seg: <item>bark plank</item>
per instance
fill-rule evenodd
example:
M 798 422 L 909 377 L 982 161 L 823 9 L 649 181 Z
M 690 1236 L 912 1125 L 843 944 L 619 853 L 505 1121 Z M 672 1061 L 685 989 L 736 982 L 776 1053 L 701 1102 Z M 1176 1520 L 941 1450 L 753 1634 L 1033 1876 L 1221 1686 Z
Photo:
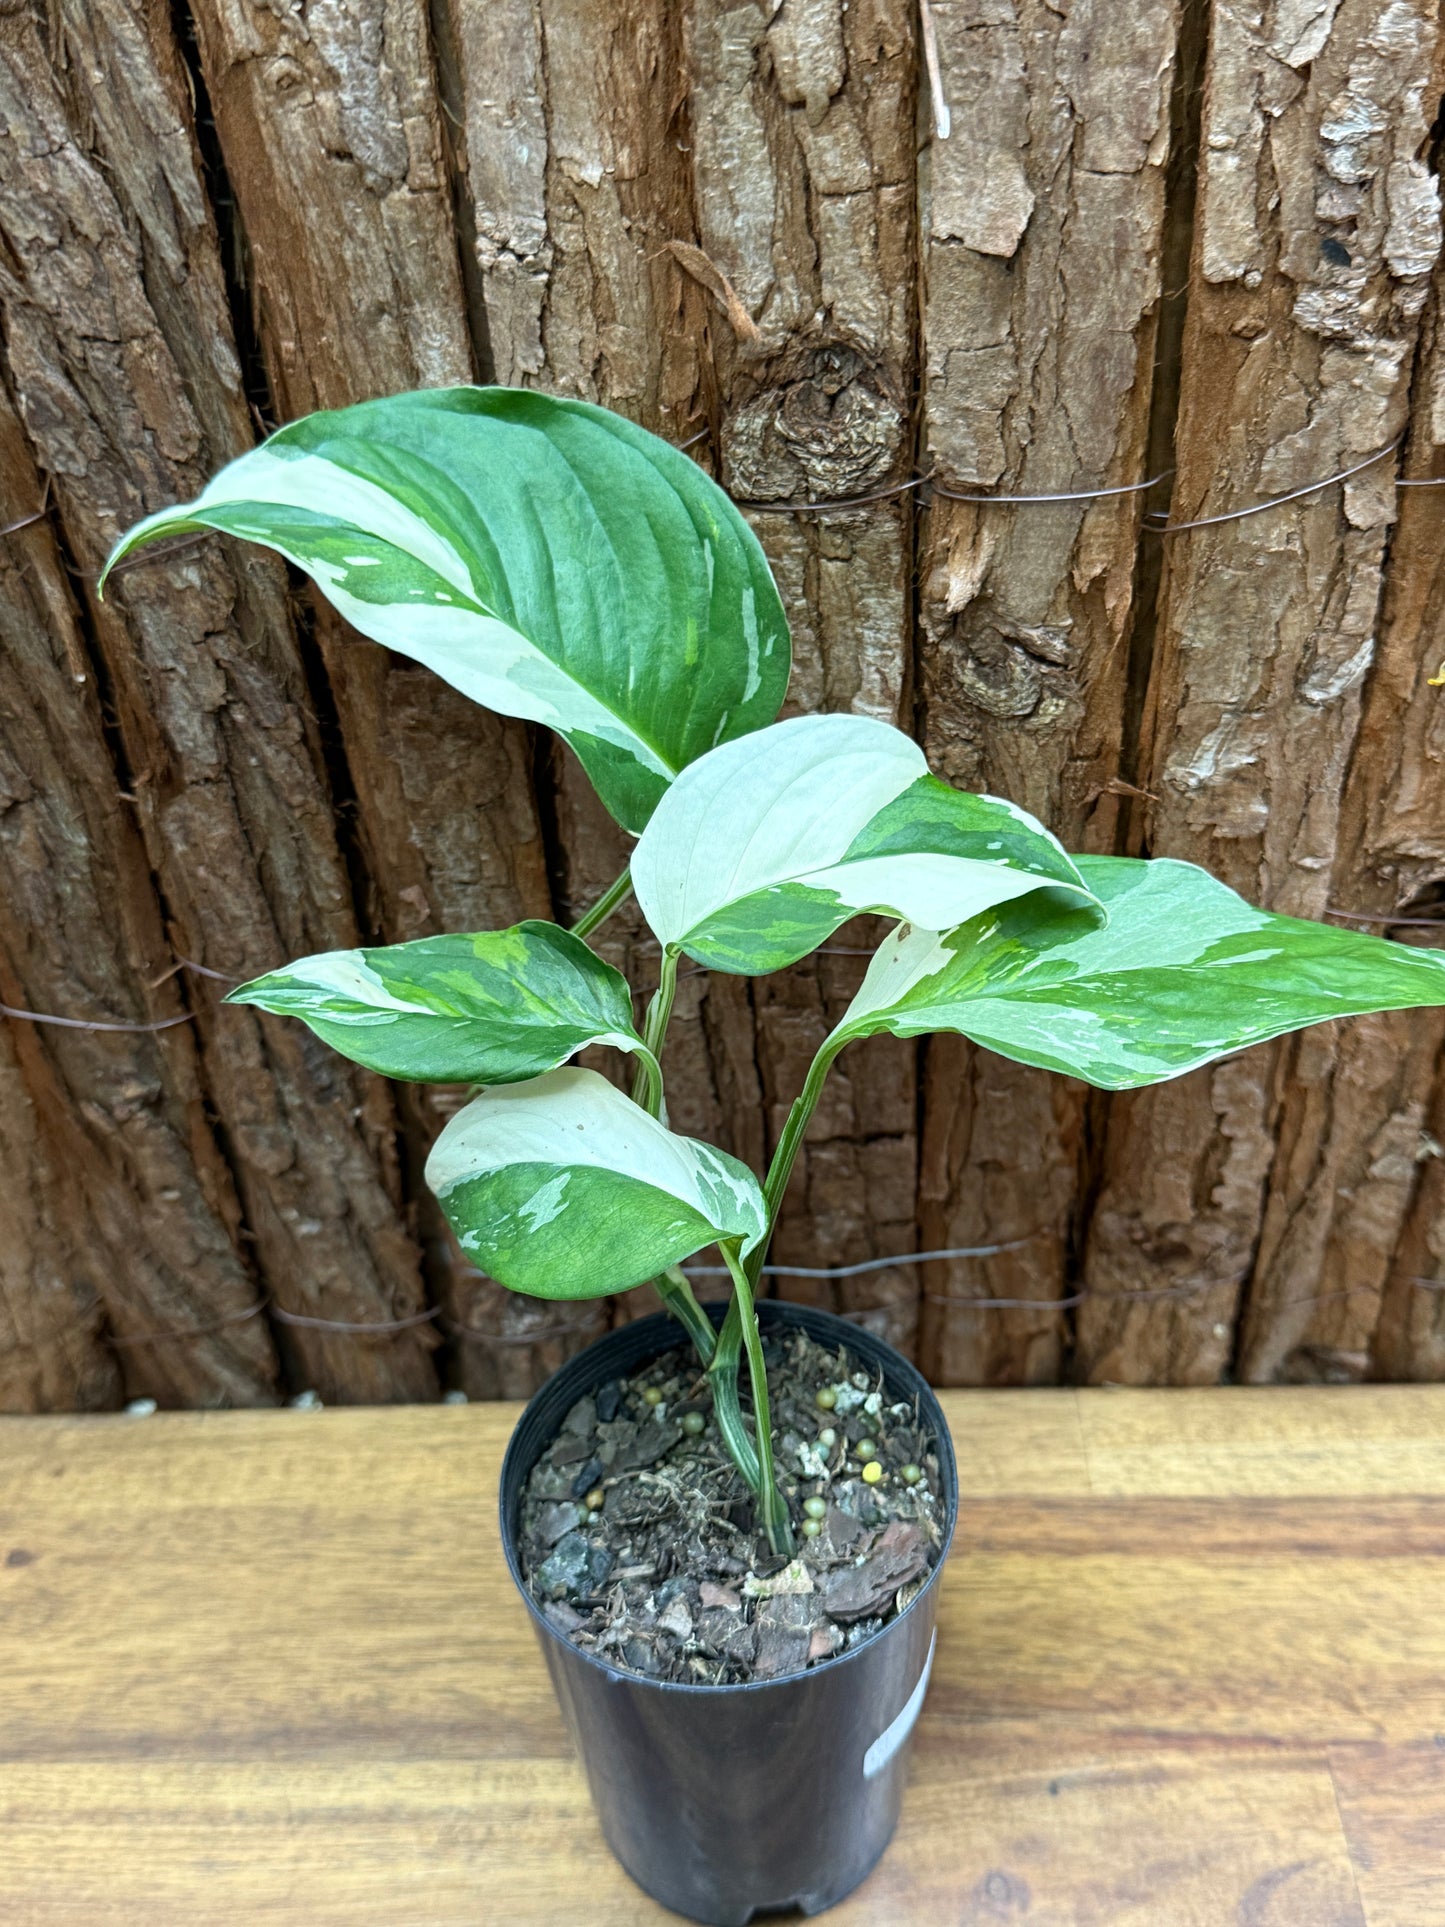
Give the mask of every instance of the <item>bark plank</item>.
M 958 493 L 1041 494 L 1125 487 L 1144 477 L 1165 234 L 1165 181 L 1179 12 L 1169 0 L 1123 10 L 1098 0 L 1061 12 L 1039 0 L 984 7 L 975 0 L 936 0 L 933 11 L 953 132 L 928 144 L 923 157 L 923 466 Z M 1003 794 L 1033 811 L 1073 849 L 1112 850 L 1119 828 L 1133 578 L 1144 493 L 1054 504 L 987 507 L 936 499 L 922 523 L 918 571 L 923 734 L 933 768 L 961 787 Z M 1067 1327 L 1051 1306 L 1066 1294 L 1087 1113 L 1084 1089 L 940 1037 L 928 1045 L 920 1235 L 924 1249 L 1009 1245 L 995 1256 L 940 1261 L 925 1268 L 924 1366 L 952 1383 L 1046 1383 L 1058 1374 Z M 968 1311 L 972 1298 L 1038 1300 L 1042 1309 Z
M 151 1033 L 101 1032 L 0 1018 L 0 1172 L 0 1403 L 7 1409 L 80 1409 L 115 1404 L 123 1391 L 178 1406 L 269 1403 L 275 1396 L 276 1364 L 239 1232 L 240 1207 L 209 1118 L 191 1025 Z M 11 534 L 0 548 L 0 999 L 15 1010 L 139 1025 L 184 1018 L 187 1006 L 130 800 L 124 798 L 104 735 L 100 692 L 62 557 L 47 519 Z M 40 504 L 43 486 L 9 399 L 0 394 L 0 503 L 11 521 Z M 149 1333 L 200 1329 L 199 1338 L 150 1341 Z
M 1185 340 L 1172 519 L 1182 523 L 1250 506 L 1366 460 L 1403 430 L 1412 353 L 1439 240 L 1438 199 L 1422 158 L 1438 84 L 1436 12 L 1425 3 L 1359 0 L 1308 15 L 1221 0 L 1212 8 L 1193 278 Z M 1265 513 L 1170 536 L 1143 755 L 1150 853 L 1198 860 L 1257 903 L 1314 917 L 1325 911 L 1341 858 L 1342 795 L 1374 649 L 1385 546 L 1395 507 L 1394 460 L 1384 459 L 1339 485 Z M 1091 1297 L 1079 1315 L 1079 1367 L 1086 1376 L 1144 1382 L 1210 1382 L 1229 1358 L 1240 1291 L 1257 1249 L 1275 1146 L 1278 1049 L 1263 1049 L 1115 1104 L 1085 1266 Z M 1280 1174 L 1286 1191 L 1312 1157 L 1292 1147 Z M 1160 1303 L 1123 1294 L 1162 1290 L 1179 1294 Z
M 699 427 L 699 360 L 686 315 L 701 318 L 705 296 L 672 265 L 665 244 L 690 237 L 685 156 L 679 144 L 680 68 L 676 19 L 660 0 L 618 14 L 571 0 L 504 0 L 498 7 L 444 6 L 445 43 L 463 123 L 461 143 L 484 331 L 497 381 L 598 401 L 677 443 Z M 607 1328 L 607 1303 L 533 1303 L 477 1281 L 462 1352 L 463 1384 L 475 1394 L 515 1396 L 531 1389 L 567 1356 Z M 600 805 L 570 751 L 552 741 L 541 759 L 543 806 L 551 827 L 554 905 L 561 921 L 572 922 L 626 867 L 630 844 Z M 697 991 L 685 984 L 669 1048 L 677 1128 L 719 1136 L 706 1065 Z M 645 989 L 656 979 L 656 949 L 631 906 L 593 939 L 600 951 Z M 624 1082 L 628 1074 L 609 1052 L 594 1065 Z M 649 1308 L 640 1292 L 625 1302 L 624 1316 Z
M 914 8 L 897 0 L 815 0 L 787 9 L 699 2 L 688 9 L 685 30 L 697 243 L 730 299 L 712 298 L 706 344 L 715 402 L 720 479 L 737 500 L 759 505 L 749 514 L 779 585 L 794 633 L 794 671 L 786 713 L 851 710 L 911 727 L 913 696 L 911 563 L 914 513 L 907 493 L 851 508 L 828 506 L 884 491 L 909 477 L 916 326 L 915 104 L 918 69 Z M 917 1156 L 916 1048 L 884 1039 L 850 1051 L 835 1069 L 795 1171 L 774 1242 L 774 1262 L 813 1269 L 864 1262 L 914 1248 Z M 753 986 L 757 1061 L 771 1150 L 817 1046 L 842 1013 L 866 959 L 845 954 L 877 942 L 877 928 L 847 925 L 818 957 Z M 845 1310 L 911 1353 L 917 1344 L 918 1272 L 889 1267 L 839 1281 L 777 1277 L 778 1295 Z M 818 505 L 799 513 L 767 511 L 789 501 Z
M 85 586 L 86 612 L 110 686 L 143 834 L 178 949 L 196 962 L 236 980 L 298 954 L 355 941 L 352 907 L 283 574 L 272 559 L 207 543 L 130 568 L 100 605 L 93 582 L 112 540 L 142 514 L 189 495 L 251 440 L 217 247 L 190 125 L 190 96 L 165 7 L 74 2 L 43 26 L 29 11 L 0 18 L 0 107 L 8 134 L 0 164 L 0 221 L 9 251 L 2 284 L 9 376 L 28 435 L 52 482 L 61 525 Z M 232 1148 L 236 1179 L 263 1279 L 279 1306 L 304 1315 L 372 1320 L 414 1312 L 421 1300 L 417 1253 L 399 1213 L 393 1108 L 379 1081 L 354 1074 L 302 1034 L 219 1003 L 219 986 L 207 977 L 193 987 L 207 1085 Z M 435 1388 L 427 1334 L 411 1334 L 380 1361 L 373 1345 L 290 1327 L 285 1341 L 293 1374 L 328 1398 L 427 1397 Z
M 1339 1058 L 1345 1071 L 1367 1050 L 1386 1067 L 1376 1090 L 1350 1090 L 1345 1104 L 1335 1098 L 1326 1153 L 1344 1169 L 1340 1197 L 1323 1215 L 1326 1241 L 1317 1283 L 1322 1302 L 1282 1316 L 1277 1300 L 1304 1295 L 1298 1285 L 1266 1295 L 1274 1277 L 1261 1269 L 1252 1290 L 1244 1360 L 1251 1376 L 1359 1375 L 1358 1353 L 1368 1352 L 1368 1374 L 1397 1380 L 1445 1377 L 1445 1294 L 1438 1287 L 1445 1257 L 1445 1085 L 1440 1074 L 1445 1021 L 1438 1013 L 1414 1012 L 1346 1027 Z M 1440 539 L 1441 489 L 1403 489 L 1392 542 L 1378 653 L 1366 696 L 1347 800 L 1345 844 L 1350 857 L 1334 893 L 1344 907 L 1383 917 L 1410 916 L 1427 922 L 1373 927 L 1401 941 L 1436 946 L 1445 864 L 1445 796 L 1439 776 L 1445 759 L 1445 710 L 1431 681 L 1445 657 L 1445 550 Z M 1445 344 L 1441 338 L 1441 272 L 1438 266 L 1415 378 L 1405 476 L 1422 480 L 1439 474 L 1445 445 Z
M 122 1398 L 120 1364 L 104 1338 L 102 1305 L 92 1285 L 79 1274 L 80 1258 L 64 1172 L 40 1133 L 35 1109 L 22 1078 L 9 1031 L 0 1028 L 0 1152 L 7 1178 L 0 1188 L 0 1414 L 114 1409 Z
M 277 413 L 285 418 L 419 387 L 468 383 L 476 374 L 427 10 L 413 0 L 376 0 L 338 12 L 316 6 L 276 13 L 214 0 L 196 9 L 200 53 L 222 148 L 249 243 L 261 351 Z M 400 942 L 441 932 L 495 928 L 552 911 L 532 782 L 533 740 L 527 726 L 482 710 L 427 670 L 361 638 L 315 595 L 310 599 L 356 803 L 368 922 L 377 941 Z M 421 1177 L 426 1150 L 461 1094 L 398 1086 L 409 1194 L 434 1285 L 450 1323 L 476 1336 L 462 1342 L 459 1382 L 471 1392 L 498 1390 L 472 1352 L 497 1327 L 504 1296 L 463 1262 Z
M 622 24 L 567 0 L 454 14 L 466 106 L 466 146 L 489 335 L 498 377 L 576 393 L 620 409 L 676 443 L 709 429 L 699 451 L 740 499 L 846 498 L 896 476 L 907 459 L 906 400 L 911 373 L 912 11 L 901 5 L 810 5 L 773 18 L 760 6 L 643 7 Z M 797 662 L 792 701 L 799 708 L 855 707 L 898 720 L 908 692 L 908 510 L 891 504 L 808 520 L 761 514 L 754 519 L 793 619 Z M 685 979 L 668 1054 L 675 1122 L 759 1163 L 766 1151 L 754 1113 L 760 1096 L 774 1132 L 822 1033 L 830 996 L 815 967 L 784 988 L 716 977 Z M 793 1206 L 780 1245 L 799 1262 L 868 1257 L 911 1235 L 912 1068 L 905 1097 L 880 1095 L 881 1109 L 906 1120 L 875 1133 L 842 1105 L 814 1134 L 798 1181 L 829 1224 L 814 1238 Z M 623 867 L 627 847 L 561 752 L 554 791 L 562 901 L 571 915 Z M 646 985 L 657 966 L 646 932 L 616 918 L 600 946 Z M 910 1343 L 914 1286 L 882 1276 L 844 1294 L 850 1306 L 907 1302 L 889 1330 Z M 865 1191 L 888 1192 L 887 1215 L 870 1227 Z

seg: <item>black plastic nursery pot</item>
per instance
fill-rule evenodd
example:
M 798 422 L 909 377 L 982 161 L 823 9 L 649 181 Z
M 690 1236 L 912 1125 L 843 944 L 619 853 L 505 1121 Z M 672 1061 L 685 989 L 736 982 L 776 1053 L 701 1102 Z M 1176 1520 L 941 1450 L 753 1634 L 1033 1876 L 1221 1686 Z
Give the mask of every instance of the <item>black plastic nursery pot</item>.
M 681 1342 L 681 1328 L 666 1314 L 653 1315 L 609 1333 L 560 1369 L 529 1403 L 507 1447 L 501 1481 L 501 1528 L 508 1566 L 532 1616 L 560 1705 L 584 1765 L 602 1828 L 612 1851 L 634 1880 L 663 1905 L 711 1927 L 741 1927 L 757 1914 L 795 1909 L 812 1916 L 841 1901 L 875 1866 L 896 1827 L 907 1770 L 910 1736 L 924 1699 L 933 1656 L 938 1588 L 957 1515 L 957 1469 L 942 1409 L 927 1382 L 894 1348 L 852 1323 L 815 1309 L 765 1299 L 757 1306 L 764 1335 L 800 1328 L 830 1348 L 844 1344 L 866 1369 L 881 1370 L 888 1394 L 918 1404 L 937 1441 L 944 1542 L 926 1584 L 900 1615 L 854 1649 L 784 1679 L 716 1687 L 656 1681 L 618 1670 L 573 1645 L 549 1624 L 525 1587 L 518 1550 L 521 1497 L 531 1471 L 575 1401 Z

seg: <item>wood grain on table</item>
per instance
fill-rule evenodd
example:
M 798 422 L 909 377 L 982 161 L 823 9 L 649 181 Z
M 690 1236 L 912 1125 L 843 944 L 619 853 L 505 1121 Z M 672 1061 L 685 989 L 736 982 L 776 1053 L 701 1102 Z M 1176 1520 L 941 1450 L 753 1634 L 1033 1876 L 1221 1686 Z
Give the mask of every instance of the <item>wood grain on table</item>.
M 499 1460 L 516 1406 L 475 1406 L 0 1421 L 0 1920 L 8 1927 L 201 1927 L 218 1922 L 317 1927 L 629 1927 L 666 1918 L 615 1867 L 600 1839 L 526 1617 L 503 1568 L 494 1513 Z M 1445 1901 L 1445 1388 L 945 1393 L 966 1495 L 944 1587 L 938 1652 L 900 1831 L 879 1870 L 829 1920 L 860 1927 L 1442 1927 Z

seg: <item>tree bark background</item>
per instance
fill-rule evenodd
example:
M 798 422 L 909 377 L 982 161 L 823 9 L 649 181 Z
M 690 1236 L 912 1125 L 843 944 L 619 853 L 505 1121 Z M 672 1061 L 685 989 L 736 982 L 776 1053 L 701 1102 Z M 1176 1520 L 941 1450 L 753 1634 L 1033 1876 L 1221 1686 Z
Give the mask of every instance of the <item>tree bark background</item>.
M 1441 86 L 1435 8 L 1386 0 L 1349 0 L 1305 17 L 1294 8 L 1220 4 L 1211 13 L 1188 314 L 1183 345 L 1172 521 L 1206 519 L 1365 462 L 1404 432 L 1420 317 L 1439 250 L 1438 190 L 1421 161 Z M 1386 549 L 1397 501 L 1393 455 L 1336 486 L 1263 514 L 1168 536 L 1140 760 L 1148 849 L 1202 863 L 1251 899 L 1299 917 L 1352 908 L 1350 864 L 1340 848 L 1343 802 L 1388 774 L 1352 757 L 1373 667 Z M 1086 1378 L 1209 1383 L 1234 1360 L 1239 1304 L 1258 1253 L 1261 1293 L 1277 1292 L 1282 1220 L 1299 1218 L 1312 1155 L 1298 1139 L 1325 1129 L 1302 1115 L 1342 1044 L 1320 1033 L 1251 1052 L 1113 1104 L 1102 1156 L 1103 1178 L 1084 1253 L 1077 1364 Z M 1345 1033 L 1340 1110 L 1359 1115 L 1351 1070 L 1362 1032 Z M 1322 1250 L 1284 1295 L 1315 1291 Z M 1246 1349 L 1252 1362 L 1262 1341 L 1256 1316 Z
M 924 150 L 924 463 L 954 493 L 1064 493 L 1123 487 L 1142 479 L 1148 449 L 1166 238 L 1166 182 L 1180 64 L 1178 8 L 1158 0 L 1125 14 L 1105 0 L 1085 0 L 1063 20 L 1040 0 L 994 11 L 951 0 L 936 7 L 941 64 L 955 113 L 954 133 Z M 1009 509 L 935 499 L 919 561 L 924 740 L 935 769 L 962 787 L 1004 794 L 1030 808 L 1073 848 L 1110 851 L 1117 840 L 1127 722 L 1134 577 L 1145 491 Z M 1049 1303 L 1065 1297 L 1083 1200 L 1088 1104 L 1083 1088 L 1002 1060 L 953 1037 L 931 1039 L 921 1207 L 925 1248 L 1005 1246 L 995 1256 L 931 1263 L 924 1272 L 924 1364 L 938 1378 L 980 1383 L 1053 1382 L 1064 1366 L 1068 1326 Z M 1021 1309 L 968 1310 L 979 1299 L 1012 1299 Z
M 146 557 L 99 603 L 93 578 L 114 535 L 298 413 L 417 386 L 490 379 L 592 398 L 689 447 L 750 514 L 790 609 L 796 649 L 788 712 L 851 708 L 913 729 L 944 776 L 1015 797 L 1078 848 L 1189 856 L 1264 903 L 1429 944 L 1445 914 L 1442 514 L 1445 459 L 1436 148 L 1443 47 L 1429 0 L 930 1 L 949 138 L 938 129 L 915 0 L 14 0 L 0 15 L 0 524 L 0 656 L 0 1003 L 123 1028 L 85 1030 L 0 1016 L 0 1410 L 101 1409 L 141 1395 L 176 1404 L 516 1395 L 644 1298 L 567 1307 L 516 1299 L 462 1265 L 420 1180 L 426 1149 L 458 1094 L 384 1087 L 279 1021 L 220 1004 L 225 984 L 303 951 L 577 913 L 622 869 L 627 848 L 565 752 L 360 639 L 262 553 L 212 539 Z M 776 1291 L 829 1305 L 893 1338 L 945 1384 L 1445 1376 L 1445 1023 L 1419 1016 L 1330 1026 L 1125 1101 L 1029 1073 L 950 1038 L 854 1048 L 836 1072 L 798 1167 L 775 1247 Z M 685 974 L 669 1051 L 674 1121 L 758 1164 L 878 933 L 860 922 L 797 969 L 763 981 Z M 1402 441 L 1350 480 L 1250 518 L 1159 537 L 1145 512 L 1184 522 L 1254 505 L 1374 455 Z M 656 947 L 625 914 L 599 940 L 646 993 Z M 908 1265 L 877 1261 L 959 1246 L 977 1254 Z M 1051 505 L 956 500 L 1076 492 Z

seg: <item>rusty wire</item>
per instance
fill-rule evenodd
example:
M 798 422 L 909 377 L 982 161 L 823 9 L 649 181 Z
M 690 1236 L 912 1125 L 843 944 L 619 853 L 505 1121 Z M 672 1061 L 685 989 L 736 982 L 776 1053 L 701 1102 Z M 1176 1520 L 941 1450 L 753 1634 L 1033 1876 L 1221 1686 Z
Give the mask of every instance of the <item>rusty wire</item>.
M 841 513 L 903 495 L 930 483 L 931 475 L 919 475 L 870 493 L 854 497 L 798 501 L 767 501 L 733 497 L 736 506 L 758 513 Z
M 150 981 L 149 988 L 156 988 L 183 970 L 214 981 L 233 984 L 240 983 L 242 979 L 200 964 L 189 958 L 177 954 L 175 963 L 158 977 Z
M 0 528 L 0 536 L 8 536 L 36 523 L 42 519 L 47 511 L 43 503 L 40 508 L 11 522 Z
M 240 1313 L 228 1315 L 205 1325 L 190 1327 L 174 1327 L 111 1335 L 111 1342 L 118 1348 L 123 1349 L 145 1345 L 189 1342 L 247 1322 L 258 1316 L 270 1306 L 271 1301 L 269 1295 L 259 1299 Z
M 441 1316 L 440 1308 L 432 1307 L 400 1319 L 369 1321 L 332 1320 L 289 1311 L 275 1303 L 273 1294 L 267 1294 L 239 1313 L 229 1315 L 208 1324 L 188 1327 L 169 1327 L 112 1335 L 112 1342 L 119 1348 L 174 1343 L 186 1343 L 247 1322 L 268 1311 L 272 1319 L 286 1326 L 356 1337 L 378 1336 L 387 1337 L 430 1323 Z
M 959 493 L 934 482 L 933 493 L 948 500 L 977 505 L 1019 506 L 1096 500 L 1145 492 L 1174 473 L 1171 467 L 1141 482 L 1101 487 L 1087 490 L 1029 494 Z
M 186 1012 L 173 1017 L 145 1022 L 126 1022 L 111 1020 L 90 1020 L 30 1011 L 0 1003 L 0 1014 L 17 1020 L 91 1032 L 110 1032 L 130 1034 L 146 1034 L 168 1029 L 194 1020 L 196 1012 Z M 158 988 L 182 971 L 188 971 L 205 978 L 224 983 L 236 983 L 242 980 L 198 963 L 178 954 L 173 965 L 148 982 L 148 989 Z
M 933 470 L 855 497 L 777 501 L 733 497 L 735 505 L 756 514 L 841 514 L 927 488 L 929 493 L 919 505 L 926 508 L 933 497 L 980 507 L 1028 507 L 1092 501 L 1144 493 L 1174 473 L 1168 468 L 1143 481 L 1077 490 L 1025 493 L 964 492 L 936 481 Z M 1309 496 L 1369 469 L 1399 448 L 1405 430 L 1363 461 L 1248 507 L 1176 523 L 1168 522 L 1165 511 L 1147 511 L 1143 519 L 1143 532 L 1161 537 L 1245 519 Z M 112 574 L 182 555 L 218 531 L 207 530 L 171 539 L 115 564 Z M 2 538 L 40 521 L 47 511 L 49 478 L 42 507 L 0 528 Z M 1445 477 L 1435 478 L 1395 478 L 1396 489 L 1445 487 Z M 705 426 L 681 443 L 671 444 L 682 452 L 709 438 L 711 429 Z
M 1342 918 L 1348 921 L 1390 926 L 1433 928 L 1445 933 L 1445 919 L 1439 918 L 1352 912 L 1329 904 L 1323 914 Z
M 835 1267 L 810 1267 L 764 1264 L 760 1275 L 823 1279 L 846 1278 L 903 1266 L 962 1258 L 988 1257 L 1023 1246 L 1048 1233 L 1037 1232 L 1001 1243 L 915 1252 L 880 1258 Z M 680 1267 L 688 1277 L 730 1276 L 726 1266 L 684 1266 Z
M 852 498 L 816 499 L 777 502 L 734 497 L 735 505 L 754 513 L 837 514 L 925 488 L 929 492 L 919 505 L 926 508 L 933 497 L 980 507 L 1023 507 L 1088 502 L 1145 493 L 1175 473 L 1170 467 L 1138 482 L 1074 490 L 1026 493 L 1005 493 L 955 490 L 938 481 L 934 470 L 879 490 Z M 1247 507 L 1178 523 L 1169 523 L 1164 511 L 1147 511 L 1143 520 L 1144 533 L 1161 536 L 1242 520 L 1314 494 L 1375 466 L 1399 447 L 1404 431 L 1387 445 L 1361 461 L 1332 474 Z M 1445 488 L 1445 477 L 1437 478 L 1396 478 L 1396 488 Z
M 194 1013 L 188 1012 L 169 1018 L 144 1022 L 124 1022 L 104 1020 L 85 1020 L 65 1016 L 30 1011 L 0 1003 L 0 1015 L 16 1020 L 90 1032 L 152 1033 L 175 1027 L 193 1020 Z
M 352 1336 L 389 1336 L 415 1328 L 439 1318 L 441 1310 L 436 1306 L 399 1319 L 372 1321 L 351 1321 L 324 1319 L 309 1315 L 290 1312 L 273 1303 L 271 1307 L 272 1317 L 283 1325 Z
M 1313 494 L 1375 466 L 1398 448 L 1406 431 L 1402 430 L 1392 440 L 1367 458 L 1324 478 L 1245 508 L 1173 524 L 1165 519 L 1151 526 L 1147 514 L 1145 520 L 1148 533 L 1164 536 L 1199 528 L 1209 527 L 1244 519 Z
M 516 1332 L 490 1331 L 456 1322 L 434 1307 L 403 1319 L 386 1321 L 348 1321 L 323 1319 L 283 1310 L 268 1295 L 244 1311 L 203 1326 L 160 1329 L 111 1337 L 117 1348 L 190 1342 L 253 1319 L 266 1309 L 283 1325 L 353 1337 L 391 1337 L 436 1320 L 447 1335 L 461 1341 L 502 1348 L 521 1348 L 580 1333 L 597 1333 L 596 1319 L 557 1322 Z M 1183 1300 L 1226 1288 L 1227 1281 L 1200 1280 L 1172 1286 L 1110 1292 L 1083 1290 L 1061 1298 L 966 1297 L 923 1291 L 919 1302 L 970 1312 L 1033 1312 L 1057 1316 L 1088 1303 L 1113 1304 Z M 985 1256 L 1020 1247 L 1047 1232 L 999 1245 L 905 1254 L 856 1266 L 828 1268 L 768 1267 L 764 1270 L 777 1275 L 817 1278 L 848 1277 L 865 1271 L 958 1257 Z M 1375 1295 L 1375 1287 L 1361 1285 L 1287 1301 L 1278 1309 L 1305 1308 L 1357 1295 Z M 1397 1280 L 1423 1290 L 1445 1292 L 1445 1280 L 1408 1275 Z M 841 1315 L 856 1320 L 895 1308 L 888 1303 L 850 1310 Z M 722 1268 L 688 1268 L 690 1276 L 721 1274 Z

